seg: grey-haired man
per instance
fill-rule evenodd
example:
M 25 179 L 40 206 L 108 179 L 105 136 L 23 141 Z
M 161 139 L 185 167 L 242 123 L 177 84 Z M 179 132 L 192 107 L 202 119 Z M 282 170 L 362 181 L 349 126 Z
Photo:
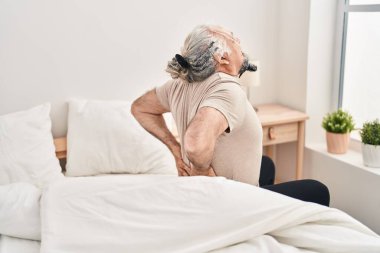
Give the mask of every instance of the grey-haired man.
M 179 175 L 184 176 L 204 175 L 209 176 L 223 176 L 230 179 L 254 185 L 259 186 L 262 155 L 262 130 L 261 125 L 254 110 L 240 86 L 238 78 L 246 71 L 253 71 L 257 68 L 250 64 L 246 55 L 242 52 L 239 39 L 234 36 L 232 32 L 218 26 L 206 26 L 202 25 L 195 28 L 187 37 L 181 50 L 181 54 L 176 54 L 168 64 L 166 71 L 171 74 L 172 79 L 164 84 L 146 93 L 135 101 L 132 106 L 132 113 L 139 122 L 145 129 L 164 143 L 171 151 L 175 159 Z M 327 187 L 315 180 L 301 180 L 277 185 L 266 186 L 265 188 L 304 200 L 315 202 L 328 205 L 329 197 Z M 176 123 L 180 139 L 180 144 L 166 126 L 163 116 L 165 112 L 171 112 Z M 274 167 L 265 169 L 273 172 L 269 181 L 273 181 L 274 175 Z M 261 176 L 266 173 L 264 169 Z

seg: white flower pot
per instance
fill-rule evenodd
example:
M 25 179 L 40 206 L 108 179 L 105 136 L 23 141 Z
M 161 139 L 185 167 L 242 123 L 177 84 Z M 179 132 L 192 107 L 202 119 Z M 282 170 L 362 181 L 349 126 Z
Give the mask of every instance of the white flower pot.
M 364 165 L 369 167 L 380 168 L 380 146 L 371 145 L 362 143 L 362 149 L 363 161 Z

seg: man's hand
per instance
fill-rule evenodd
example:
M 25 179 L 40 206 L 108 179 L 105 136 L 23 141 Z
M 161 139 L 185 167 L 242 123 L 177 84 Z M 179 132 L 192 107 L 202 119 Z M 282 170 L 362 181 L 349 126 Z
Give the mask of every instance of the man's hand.
M 194 168 L 194 166 L 189 167 L 183 160 L 182 158 L 176 158 L 175 156 L 176 166 L 178 171 L 178 175 L 181 176 L 206 176 L 215 177 L 216 175 L 212 167 L 205 171 L 201 171 L 198 169 Z
M 208 170 L 201 170 L 197 169 L 192 166 L 191 168 L 190 175 L 191 176 L 206 176 L 215 177 L 216 175 L 213 168 L 210 166 Z
M 191 168 L 185 164 L 182 158 L 175 158 L 177 170 L 178 170 L 178 175 L 181 176 L 190 176 Z

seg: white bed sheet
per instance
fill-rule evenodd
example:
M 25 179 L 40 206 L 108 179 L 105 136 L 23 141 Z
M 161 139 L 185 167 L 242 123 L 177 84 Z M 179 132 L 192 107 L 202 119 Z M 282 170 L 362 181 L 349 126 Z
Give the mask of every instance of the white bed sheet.
M 0 236 L 0 253 L 39 253 L 40 251 L 40 242 L 38 241 L 23 239 L 1 235 Z
M 156 175 L 117 175 L 112 176 L 77 178 L 67 178 L 50 186 L 44 191 L 41 205 L 42 235 L 41 253 L 110 252 L 198 252 L 312 252 L 380 252 L 380 237 L 357 221 L 339 210 L 300 201 L 253 186 L 220 178 L 198 177 L 183 177 Z

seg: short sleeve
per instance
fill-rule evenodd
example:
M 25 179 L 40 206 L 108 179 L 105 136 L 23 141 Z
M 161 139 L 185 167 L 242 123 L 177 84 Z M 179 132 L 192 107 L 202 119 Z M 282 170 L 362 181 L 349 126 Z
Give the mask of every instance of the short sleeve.
M 200 105 L 199 108 L 204 107 L 210 107 L 214 108 L 222 113 L 226 119 L 228 123 L 228 128 L 226 131 L 227 133 L 231 132 L 238 127 L 243 123 L 246 111 L 247 105 L 246 96 L 244 92 L 238 84 L 232 83 L 224 83 L 220 85 L 209 94 Z
M 155 88 L 157 97 L 162 106 L 169 111 L 171 111 L 170 108 L 170 103 L 172 94 L 171 94 L 172 92 L 174 81 L 173 79 L 168 81 L 164 84 Z

